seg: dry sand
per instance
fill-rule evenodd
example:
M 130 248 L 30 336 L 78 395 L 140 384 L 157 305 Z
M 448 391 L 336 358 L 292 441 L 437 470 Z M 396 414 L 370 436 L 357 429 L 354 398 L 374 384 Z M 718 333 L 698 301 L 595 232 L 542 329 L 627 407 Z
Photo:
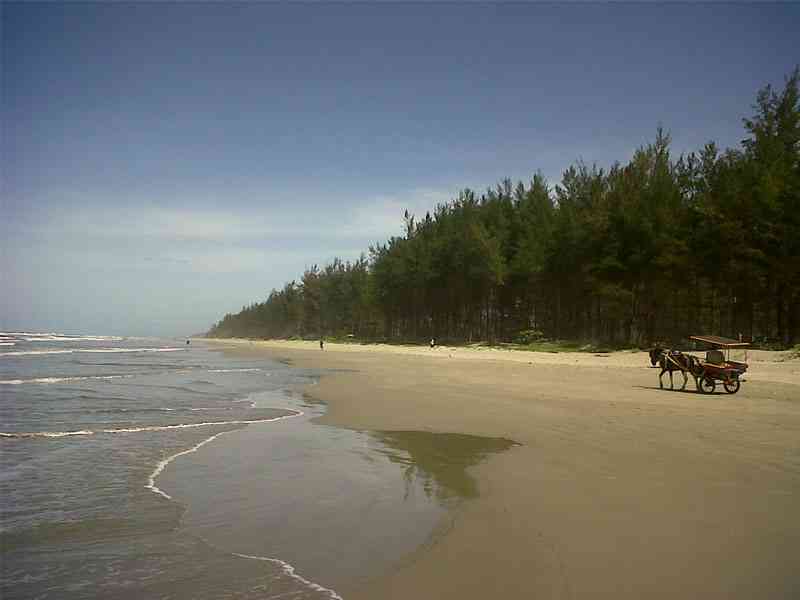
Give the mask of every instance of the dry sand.
M 695 393 L 691 379 L 686 393 L 658 389 L 658 371 L 650 368 L 646 353 L 617 352 L 609 355 L 539 353 L 498 350 L 326 344 L 323 352 L 312 342 L 237 342 L 221 342 L 229 351 L 289 359 L 297 366 L 337 369 L 308 392 L 329 404 L 326 423 L 361 429 L 438 431 L 511 438 L 522 445 L 495 456 L 473 469 L 481 494 L 458 509 L 453 529 L 418 552 L 390 575 L 344 591 L 347 599 L 634 598 L 800 598 L 800 361 L 784 353 L 750 352 L 748 380 L 737 395 Z

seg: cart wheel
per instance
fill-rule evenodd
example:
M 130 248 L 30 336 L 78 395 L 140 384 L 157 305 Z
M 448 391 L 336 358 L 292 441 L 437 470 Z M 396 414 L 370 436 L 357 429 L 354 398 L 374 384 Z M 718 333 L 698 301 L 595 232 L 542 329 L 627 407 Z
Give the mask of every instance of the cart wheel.
M 698 384 L 699 388 L 702 393 L 710 394 L 714 392 L 716 385 L 715 381 L 708 377 L 703 377 L 698 380 Z
M 739 391 L 740 387 L 740 382 L 737 378 L 732 380 L 723 382 L 723 386 L 727 393 L 734 394 Z

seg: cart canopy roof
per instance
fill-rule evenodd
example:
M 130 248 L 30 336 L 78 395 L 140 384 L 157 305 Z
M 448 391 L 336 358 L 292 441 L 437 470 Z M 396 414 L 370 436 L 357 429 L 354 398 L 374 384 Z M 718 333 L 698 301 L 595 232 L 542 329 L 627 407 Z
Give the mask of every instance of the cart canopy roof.
M 749 346 L 749 342 L 743 342 L 733 339 L 716 336 L 706 335 L 700 335 L 698 336 L 690 336 L 690 339 L 703 342 L 721 348 L 730 348 L 745 347 Z

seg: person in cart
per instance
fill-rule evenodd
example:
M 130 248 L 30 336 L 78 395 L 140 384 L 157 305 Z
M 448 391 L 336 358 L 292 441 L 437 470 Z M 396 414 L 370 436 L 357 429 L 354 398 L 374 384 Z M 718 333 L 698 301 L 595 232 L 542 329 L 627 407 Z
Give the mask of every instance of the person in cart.
M 748 368 L 746 351 L 743 362 L 731 360 L 731 350 L 747 348 L 749 343 L 738 340 L 716 336 L 700 335 L 689 338 L 711 347 L 706 353 L 705 360 L 700 360 L 696 369 L 693 373 L 696 379 L 698 391 L 705 393 L 713 393 L 716 386 L 716 381 L 721 381 L 726 392 L 732 394 L 738 392 L 741 384 L 744 380 L 743 376 Z

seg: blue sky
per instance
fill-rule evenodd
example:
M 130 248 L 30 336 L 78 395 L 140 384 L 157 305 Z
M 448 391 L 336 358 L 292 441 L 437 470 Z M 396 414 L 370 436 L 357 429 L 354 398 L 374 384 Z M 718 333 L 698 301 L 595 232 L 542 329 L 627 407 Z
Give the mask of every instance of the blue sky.
M 636 147 L 651 141 L 659 123 L 672 133 L 674 154 L 698 149 L 708 140 L 733 147 L 745 136 L 740 119 L 750 114 L 757 90 L 768 82 L 779 87 L 800 58 L 796 38 L 800 23 L 800 5 L 680 5 L 292 4 L 24 4 L 2 3 L 2 66 L 0 327 L 120 334 L 183 335 L 207 329 L 215 320 L 300 275 L 305 267 L 341 256 L 354 259 L 371 244 L 401 232 L 403 209 L 421 214 L 468 186 L 481 190 L 505 177 L 528 180 L 539 170 L 555 185 L 566 166 L 578 159 L 603 165 L 628 159 Z

